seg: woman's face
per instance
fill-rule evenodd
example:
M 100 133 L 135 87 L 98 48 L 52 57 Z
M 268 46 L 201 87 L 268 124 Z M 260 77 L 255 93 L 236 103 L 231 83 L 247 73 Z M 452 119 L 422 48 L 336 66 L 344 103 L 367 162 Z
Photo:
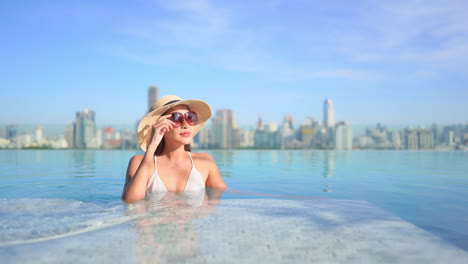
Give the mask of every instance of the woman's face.
M 188 107 L 184 105 L 179 105 L 172 108 L 164 114 L 170 114 L 178 112 L 178 113 L 182 114 L 183 117 L 181 125 L 165 133 L 164 136 L 166 143 L 176 143 L 185 145 L 191 143 L 194 135 L 194 130 L 195 126 L 192 126 L 187 123 L 186 117 L 186 113 L 191 111 Z

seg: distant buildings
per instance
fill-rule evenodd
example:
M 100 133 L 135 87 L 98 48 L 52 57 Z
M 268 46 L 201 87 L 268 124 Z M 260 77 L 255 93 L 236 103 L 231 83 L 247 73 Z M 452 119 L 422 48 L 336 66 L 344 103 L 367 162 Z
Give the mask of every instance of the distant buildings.
M 351 150 L 353 146 L 352 130 L 349 122 L 336 122 L 334 106 L 330 98 L 324 101 L 324 122 L 318 122 L 311 118 L 308 118 L 305 123 L 301 124 L 297 130 L 294 126 L 293 118 L 290 114 L 285 116 L 281 128 L 275 123 L 264 124 L 259 118 L 254 134 L 254 148 L 270 148 L 293 149 L 324 149 Z
M 216 114 L 212 120 L 212 136 L 213 134 L 212 143 L 212 147 L 226 149 L 236 148 L 240 146 L 240 139 L 238 134 L 235 128 L 235 122 L 234 113 L 229 109 L 223 109 L 221 110 L 216 110 Z
M 209 148 L 210 146 L 211 139 L 212 135 L 212 132 L 208 126 L 209 125 L 205 125 L 198 133 L 199 134 L 195 135 L 193 142 L 193 144 L 195 147 L 204 148 Z
M 6 128 L 6 139 L 15 141 L 18 135 L 17 130 L 17 126 L 15 125 L 8 125 Z
M 249 148 L 253 147 L 255 143 L 254 140 L 254 136 L 255 134 L 253 130 L 239 130 L 241 129 L 237 130 L 241 132 L 241 136 L 240 147 L 243 148 Z
M 105 127 L 101 130 L 103 130 L 103 143 L 102 148 L 109 149 L 121 148 L 120 147 L 122 143 L 122 141 L 121 134 L 112 127 Z
M 260 116 L 257 123 L 252 129 L 243 129 L 237 126 L 234 112 L 230 109 L 217 109 L 210 123 L 206 124 L 193 139 L 193 148 L 231 149 L 241 148 L 270 149 L 314 149 L 337 150 L 368 149 L 423 150 L 450 150 L 457 149 L 468 150 L 468 124 L 447 125 L 443 126 L 434 124 L 429 128 L 420 127 L 416 128 L 410 127 L 399 129 L 390 129 L 378 123 L 376 127 L 367 128 L 364 135 L 353 137 L 353 131 L 350 123 L 346 121 L 337 122 L 333 102 L 328 97 L 323 104 L 323 122 L 309 117 L 303 123 L 296 125 L 292 115 L 285 115 L 281 124 L 273 122 L 264 122 Z M 119 129 L 109 126 L 97 129 L 94 111 L 86 109 L 82 112 L 77 112 L 74 122 L 67 125 L 62 136 L 46 137 L 44 126 L 38 126 L 27 132 L 19 130 L 18 125 L 8 125 L 0 129 L 0 148 L 46 148 L 139 149 L 136 136 L 136 129 Z M 159 95 L 159 88 L 151 85 L 148 89 L 148 107 L 152 107 Z
M 327 129 L 329 128 L 333 128 L 335 125 L 335 112 L 333 104 L 331 100 L 332 99 L 327 98 L 324 102 L 323 119 L 324 124 Z
M 415 129 L 417 128 L 407 128 L 405 131 L 406 142 L 405 147 L 408 150 L 430 150 L 435 148 L 433 132 L 429 129 L 421 128 Z
M 44 143 L 45 141 L 44 132 L 44 128 L 41 126 L 39 126 L 36 128 L 35 139 L 38 145 L 40 145 Z
M 66 148 L 67 145 L 64 138 L 60 136 L 46 137 L 45 134 L 45 130 L 43 126 L 39 126 L 35 127 L 33 131 L 25 132 L 20 132 L 18 125 L 6 125 L 4 136 L 9 136 L 9 138 L 0 137 L 0 148 L 15 149 L 29 148 L 32 149 L 55 148 Z
M 350 122 L 338 122 L 333 130 L 334 134 L 333 137 L 333 145 L 335 150 L 351 150 L 352 148 L 353 139 L 352 134 L 352 129 L 349 123 Z
M 282 135 L 279 128 L 278 124 L 273 122 L 265 124 L 264 125 L 260 116 L 256 128 L 254 132 L 254 148 L 260 148 L 264 149 L 265 148 L 269 149 L 274 148 L 280 148 L 282 141 Z M 293 123 L 289 123 L 288 126 Z
M 289 148 L 322 149 L 327 149 L 331 148 L 328 141 L 329 137 L 329 133 L 332 132 L 331 128 L 327 130 L 327 129 L 322 122 L 314 120 L 314 119 L 309 117 L 300 127 L 296 137 L 299 142 L 295 142 L 292 147 L 286 147 Z
M 68 148 L 74 148 L 75 146 L 74 141 L 75 143 L 74 134 L 74 123 L 70 123 L 65 127 L 64 136 L 64 137 L 66 141 Z
M 90 148 L 96 135 L 95 112 L 87 109 L 83 109 L 85 111 L 76 113 L 76 119 L 74 125 L 74 137 L 73 146 L 76 148 Z
M 281 134 L 281 149 L 284 149 L 289 147 L 297 143 L 296 136 L 297 138 L 296 133 L 294 129 L 294 125 L 293 118 L 290 114 L 284 116 Z
M 157 101 L 159 94 L 159 88 L 157 86 L 153 85 L 148 87 L 148 106 L 147 110 L 149 110 L 153 104 Z

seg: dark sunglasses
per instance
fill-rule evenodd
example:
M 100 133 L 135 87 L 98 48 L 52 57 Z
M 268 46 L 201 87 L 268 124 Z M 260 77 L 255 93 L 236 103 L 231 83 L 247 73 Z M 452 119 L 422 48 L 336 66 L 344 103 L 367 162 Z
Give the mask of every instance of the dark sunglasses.
M 184 118 L 188 125 L 193 126 L 197 124 L 198 118 L 197 114 L 194 112 L 187 112 L 184 114 L 177 112 L 173 112 L 175 113 L 172 113 L 170 118 L 169 119 L 175 123 L 175 127 L 179 127 L 182 125 Z

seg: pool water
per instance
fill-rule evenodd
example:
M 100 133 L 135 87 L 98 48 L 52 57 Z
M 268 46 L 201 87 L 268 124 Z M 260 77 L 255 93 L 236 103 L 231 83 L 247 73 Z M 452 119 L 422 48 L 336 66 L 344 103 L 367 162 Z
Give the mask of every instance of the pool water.
M 327 151 L 207 151 L 214 157 L 229 188 L 219 200 L 208 193 L 168 195 L 162 198 L 150 197 L 136 204 L 128 205 L 120 200 L 128 160 L 139 151 L 78 151 L 74 150 L 52 151 L 5 150 L 0 152 L 0 263 L 98 262 L 127 263 L 179 262 L 202 263 L 275 262 L 388 263 L 441 262 L 468 263 L 468 152 L 421 152 L 387 151 L 337 152 Z

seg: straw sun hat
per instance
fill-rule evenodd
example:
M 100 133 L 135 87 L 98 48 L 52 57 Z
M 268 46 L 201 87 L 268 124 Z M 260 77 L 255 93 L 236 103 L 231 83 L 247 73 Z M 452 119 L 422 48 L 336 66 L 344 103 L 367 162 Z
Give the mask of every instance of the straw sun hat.
M 168 95 L 159 99 L 153 104 L 148 113 L 142 119 L 139 124 L 138 129 L 138 141 L 142 149 L 146 151 L 147 146 L 151 139 L 152 133 L 152 126 L 157 122 L 161 115 L 170 109 L 176 106 L 181 105 L 185 105 L 192 111 L 196 113 L 198 117 L 198 121 L 194 128 L 194 135 L 196 135 L 205 123 L 211 116 L 211 108 L 205 101 L 194 99 L 183 100 L 179 97 L 174 95 Z

